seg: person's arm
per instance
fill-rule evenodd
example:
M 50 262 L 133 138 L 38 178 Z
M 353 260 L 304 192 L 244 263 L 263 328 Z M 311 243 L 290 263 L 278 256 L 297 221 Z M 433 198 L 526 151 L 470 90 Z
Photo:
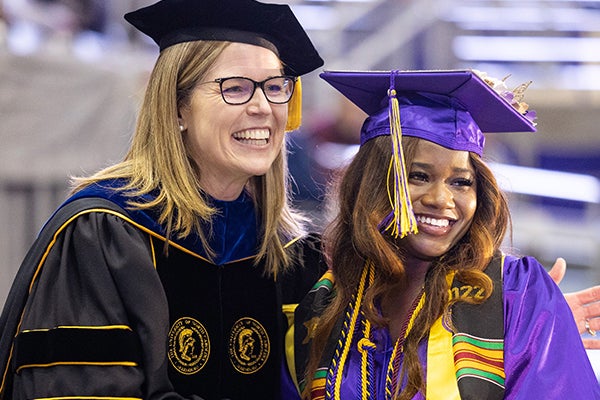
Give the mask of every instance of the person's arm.
M 600 284 L 577 292 L 564 293 L 564 296 L 572 312 L 580 334 L 587 333 L 596 337 L 596 331 L 600 330 Z M 562 280 L 566 272 L 566 261 L 562 258 L 558 258 L 549 273 L 554 282 L 558 285 Z M 598 338 L 582 338 L 584 345 L 587 349 L 600 349 L 600 337 Z
M 101 212 L 93 212 L 81 216 L 61 227 L 36 273 L 18 335 L 25 340 L 13 356 L 15 360 L 26 358 L 26 362 L 15 376 L 13 389 L 15 397 L 31 398 L 86 397 L 121 397 L 153 399 L 182 399 L 173 389 L 167 374 L 166 339 L 168 328 L 168 309 L 162 285 L 153 265 L 153 255 L 149 235 L 119 217 Z M 39 339 L 28 340 L 28 331 L 37 332 Z M 67 338 L 68 347 L 61 346 L 62 338 Z M 51 343 L 58 338 L 57 347 Z
M 505 321 L 504 359 L 506 399 L 545 398 L 559 399 L 600 398 L 600 387 L 582 343 L 572 314 L 560 290 L 552 280 L 543 266 L 532 257 L 517 258 L 506 256 L 503 284 Z

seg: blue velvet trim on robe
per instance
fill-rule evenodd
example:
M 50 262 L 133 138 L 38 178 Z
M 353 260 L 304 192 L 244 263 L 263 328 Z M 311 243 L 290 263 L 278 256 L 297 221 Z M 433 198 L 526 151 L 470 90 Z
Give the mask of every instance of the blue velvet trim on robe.
M 210 198 L 207 200 L 220 211 L 213 217 L 213 233 L 209 239 L 209 243 L 216 255 L 213 261 L 216 265 L 220 265 L 257 255 L 257 219 L 253 201 L 245 191 L 234 201 L 223 201 Z M 98 197 L 106 199 L 116 204 L 127 211 L 130 218 L 146 228 L 164 237 L 166 236 L 165 228 L 157 222 L 158 214 L 156 210 L 145 210 L 133 209 L 126 204 L 129 199 L 122 191 L 116 190 L 124 185 L 125 181 L 121 179 L 103 181 L 89 186 L 78 192 L 65 201 L 61 207 L 79 198 L 90 197 Z M 208 258 L 199 238 L 196 234 L 191 234 L 184 238 L 171 238 L 172 241 L 203 257 Z M 142 197 L 149 202 L 154 197 L 150 194 Z

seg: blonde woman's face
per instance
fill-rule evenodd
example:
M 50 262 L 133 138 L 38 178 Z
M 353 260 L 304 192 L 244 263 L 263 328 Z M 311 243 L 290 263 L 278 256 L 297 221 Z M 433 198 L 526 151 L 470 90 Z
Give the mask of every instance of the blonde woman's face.
M 443 255 L 455 245 L 467 232 L 473 220 L 477 204 L 476 174 L 469 157 L 469 153 L 465 151 L 454 151 L 425 140 L 420 140 L 417 145 L 415 156 L 411 163 L 407 168 L 411 199 L 418 226 L 418 235 L 408 235 L 403 241 L 407 246 L 408 254 L 414 257 L 427 260 Z
M 180 122 L 185 129 L 183 134 L 188 153 L 192 157 L 199 172 L 201 187 L 214 197 L 223 200 L 231 200 L 237 198 L 250 177 L 265 174 L 281 151 L 287 119 L 287 104 L 273 104 L 268 102 L 262 90 L 258 87 L 248 103 L 237 105 L 226 104 L 221 96 L 219 84 L 214 79 L 233 77 L 246 77 L 258 82 L 282 74 L 281 62 L 273 52 L 263 47 L 239 43 L 231 43 L 222 53 L 208 72 L 203 82 L 194 89 L 188 106 L 180 110 Z

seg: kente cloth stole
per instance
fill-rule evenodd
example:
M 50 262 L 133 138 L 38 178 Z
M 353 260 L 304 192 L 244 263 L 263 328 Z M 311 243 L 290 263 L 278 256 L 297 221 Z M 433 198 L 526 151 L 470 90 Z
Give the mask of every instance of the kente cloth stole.
M 290 370 L 295 370 L 294 381 L 301 392 L 304 388 L 306 383 L 304 378 L 306 363 L 309 357 L 310 346 L 319 317 L 331 300 L 334 294 L 334 276 L 329 269 L 319 280 L 299 304 L 296 309 L 294 314 L 294 329 L 289 331 L 286 340 L 286 345 L 288 357 L 288 366 L 291 362 Z M 313 388 L 322 386 L 322 396 L 319 398 L 324 398 L 325 381 L 328 370 L 329 362 L 321 362 L 325 366 L 320 366 L 315 373 L 313 384 Z M 337 344 L 337 335 L 333 334 L 327 343 L 324 353 L 323 360 L 331 360 Z M 332 332 L 339 333 L 341 329 L 341 319 L 338 324 L 337 323 Z M 294 345 L 289 345 L 291 341 Z
M 502 275 L 504 260 L 504 255 L 498 252 L 484 271 L 492 280 L 494 289 L 490 297 L 483 304 L 470 304 L 460 301 L 451 308 L 451 317 L 456 332 L 451 332 L 445 316 L 436 321 L 430 332 L 428 343 L 427 365 L 436 367 L 427 369 L 427 400 L 433 399 L 492 400 L 504 398 L 504 335 L 503 286 Z M 477 298 L 482 295 L 479 288 L 464 284 L 453 278 L 450 296 L 473 297 Z
M 494 290 L 491 295 L 484 303 L 474 305 L 463 302 L 459 302 L 452 307 L 450 315 L 440 318 L 431 329 L 428 344 L 427 365 L 436 368 L 428 368 L 426 377 L 427 389 L 426 399 L 499 400 L 504 398 L 504 381 L 503 354 L 504 330 L 502 276 L 504 257 L 501 253 L 497 253 L 484 272 L 492 279 Z M 300 390 L 304 389 L 305 382 L 302 381 L 312 333 L 319 316 L 334 294 L 334 276 L 328 271 L 296 309 L 294 339 L 295 355 L 294 362 Z M 336 347 L 345 318 L 341 318 L 333 330 L 313 379 L 310 398 L 314 400 L 322 400 L 326 398 L 326 377 L 332 361 L 335 357 Z M 451 283 L 451 296 L 477 297 L 482 295 L 479 288 L 466 285 L 454 279 L 454 273 L 447 277 Z M 445 319 L 451 317 L 456 332 L 452 333 Z

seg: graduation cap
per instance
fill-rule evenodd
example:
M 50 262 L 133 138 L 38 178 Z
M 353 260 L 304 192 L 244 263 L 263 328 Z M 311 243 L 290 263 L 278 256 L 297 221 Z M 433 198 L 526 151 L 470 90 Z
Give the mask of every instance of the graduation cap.
M 523 93 L 531 82 L 519 86 L 512 91 L 507 89 L 504 80 L 489 78 L 486 74 L 472 70 L 438 70 L 430 71 L 325 71 L 320 76 L 369 115 L 361 130 L 361 144 L 377 136 L 391 135 L 393 150 L 390 169 L 394 174 L 393 187 L 389 189 L 392 212 L 381 224 L 382 228 L 397 237 L 417 232 L 416 221 L 412 212 L 401 140 L 402 135 L 418 137 L 451 149 L 469 151 L 482 155 L 485 140 L 483 132 L 535 132 L 535 112 L 528 110 L 527 104 L 522 102 Z
M 226 41 L 245 43 L 265 47 L 277 54 L 282 63 L 285 74 L 299 77 L 322 66 L 324 62 L 288 5 L 263 3 L 253 0 L 161 0 L 154 4 L 126 14 L 124 18 L 139 30 L 153 39 L 158 45 L 161 51 L 168 47 L 178 43 L 201 40 Z M 285 131 L 293 131 L 301 125 L 302 98 L 301 81 L 298 77 L 288 108 L 288 119 Z
M 177 43 L 200 40 L 232 41 L 257 45 L 268 48 L 276 53 L 284 64 L 285 74 L 299 76 L 317 69 L 324 63 L 307 35 L 288 5 L 263 3 L 253 0 L 161 0 L 154 4 L 126 14 L 124 18 L 139 30 L 153 39 L 162 50 Z

